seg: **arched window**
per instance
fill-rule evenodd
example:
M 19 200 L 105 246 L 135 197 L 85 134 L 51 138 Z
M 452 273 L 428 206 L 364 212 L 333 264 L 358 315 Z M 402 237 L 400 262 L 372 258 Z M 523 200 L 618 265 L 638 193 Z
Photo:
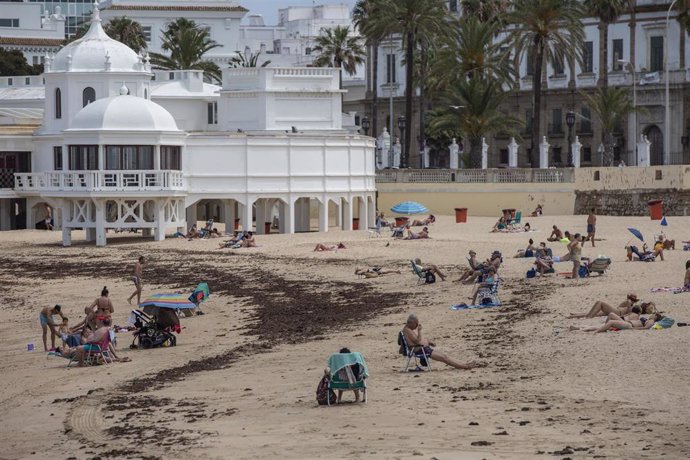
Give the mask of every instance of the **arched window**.
M 148 99 L 148 91 L 145 87 L 144 92 L 144 98 L 147 99 Z
M 86 87 L 83 91 L 83 107 L 87 106 L 89 103 L 94 102 L 96 98 L 95 91 L 92 87 Z
M 55 118 L 57 119 L 61 119 L 62 115 L 62 107 L 61 94 L 61 90 L 58 88 L 56 88 L 55 93 Z

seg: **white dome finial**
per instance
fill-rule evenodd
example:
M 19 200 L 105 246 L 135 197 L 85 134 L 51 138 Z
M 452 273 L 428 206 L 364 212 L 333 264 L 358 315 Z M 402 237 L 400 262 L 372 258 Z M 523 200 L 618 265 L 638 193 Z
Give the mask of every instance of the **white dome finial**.
M 121 87 L 119 91 L 119 94 L 122 95 L 127 95 L 129 94 L 129 90 L 125 84 L 124 82 L 123 82 Z
M 98 0 L 95 0 L 93 6 L 91 23 L 97 22 L 101 22 L 100 15 L 100 11 L 98 7 L 99 3 L 98 4 Z

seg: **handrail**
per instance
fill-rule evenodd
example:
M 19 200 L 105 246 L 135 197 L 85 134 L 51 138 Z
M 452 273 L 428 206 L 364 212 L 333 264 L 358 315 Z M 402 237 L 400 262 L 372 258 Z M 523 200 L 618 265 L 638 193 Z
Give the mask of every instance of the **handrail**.
M 80 171 L 55 171 L 36 173 L 15 173 L 15 190 L 22 191 L 149 191 L 172 190 L 186 190 L 185 181 L 182 171 L 170 170 L 109 170 L 103 171 L 84 170 Z
M 575 179 L 573 168 L 557 168 L 541 169 L 519 168 L 506 168 L 502 169 L 396 169 L 377 170 L 376 182 L 381 183 L 573 183 Z

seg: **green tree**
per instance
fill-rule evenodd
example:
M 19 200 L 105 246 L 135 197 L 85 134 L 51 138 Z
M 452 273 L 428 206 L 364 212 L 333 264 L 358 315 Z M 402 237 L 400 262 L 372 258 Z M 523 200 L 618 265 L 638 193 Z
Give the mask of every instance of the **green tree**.
M 43 73 L 43 65 L 29 65 L 23 53 L 19 50 L 7 50 L 0 47 L 0 76 L 13 76 L 36 75 Z
M 463 13 L 463 17 L 468 18 L 473 17 L 483 22 L 497 21 L 502 22 L 510 4 L 509 0 L 462 0 L 461 4 Z
M 202 58 L 208 51 L 222 46 L 210 38 L 210 32 L 206 29 L 199 26 L 192 20 L 184 18 L 179 18 L 168 25 L 162 36 L 162 44 L 161 48 L 170 54 L 151 53 L 151 62 L 154 68 L 168 70 L 203 70 L 206 79 L 217 82 L 221 82 L 221 71 L 217 64 Z
M 446 2 L 442 0 L 382 0 L 380 9 L 377 13 L 376 24 L 373 28 L 379 36 L 385 36 L 391 34 L 397 34 L 401 36 L 405 53 L 405 63 L 414 65 L 406 65 L 405 116 L 409 124 L 413 116 L 413 100 L 418 81 L 414 78 L 415 69 L 414 68 L 415 58 L 420 49 L 427 49 L 432 48 L 438 44 L 438 39 L 448 32 L 448 27 Z M 409 163 L 409 157 L 412 144 L 412 131 L 409 127 L 405 132 L 404 147 L 404 153 L 401 159 L 401 167 L 407 167 Z M 427 60 L 422 58 L 420 62 L 424 63 Z
M 602 87 L 597 89 L 593 94 L 588 94 L 581 91 L 582 96 L 591 108 L 593 112 L 599 120 L 602 130 L 604 149 L 602 164 L 605 166 L 613 166 L 614 154 L 613 155 L 614 143 L 614 139 L 613 135 L 615 128 L 626 120 L 629 114 L 633 113 L 635 110 L 629 90 L 623 87 L 612 87 L 607 89 Z M 645 112 L 641 109 L 638 109 L 639 112 Z
M 541 132 L 541 116 L 542 76 L 545 63 L 570 62 L 575 59 L 581 62 L 584 42 L 584 33 L 582 21 L 585 12 L 579 0 L 514 0 L 513 9 L 508 18 L 511 27 L 510 34 L 517 56 L 531 56 L 533 60 L 532 91 L 532 111 L 534 118 L 532 124 L 530 162 L 534 165 Z
M 504 91 L 500 82 L 493 79 L 484 79 L 477 75 L 468 79 L 462 79 L 454 86 L 448 89 L 441 101 L 440 107 L 431 112 L 429 128 L 432 134 L 447 137 L 461 137 L 470 142 L 470 163 L 473 168 L 481 168 L 482 146 L 482 138 L 491 133 L 503 133 L 518 137 L 518 129 L 522 124 L 521 120 L 502 112 L 500 107 L 511 93 Z
M 599 43 L 599 78 L 598 85 L 604 88 L 608 88 L 608 39 L 609 25 L 617 20 L 624 9 L 628 0 L 584 0 L 583 3 L 588 13 L 599 19 L 600 40 Z M 623 59 L 623 56 L 619 56 L 615 59 Z
M 263 62 L 259 67 L 258 60 L 261 54 L 260 52 L 255 54 L 250 52 L 249 56 L 245 56 L 245 54 L 238 51 L 237 56 L 233 57 L 230 61 L 230 67 L 235 68 L 246 68 L 267 67 L 271 62 L 270 60 Z
M 137 53 L 147 48 L 147 46 L 143 30 L 140 23 L 125 16 L 111 19 L 104 27 L 104 30 L 108 36 L 126 45 Z
M 322 29 L 319 37 L 315 40 L 316 46 L 313 47 L 313 51 L 319 54 L 314 60 L 314 65 L 321 67 L 332 67 L 342 69 L 350 75 L 356 74 L 357 65 L 364 63 L 363 57 L 365 53 L 360 41 L 360 37 L 350 36 L 350 27 L 337 26 L 334 28 Z

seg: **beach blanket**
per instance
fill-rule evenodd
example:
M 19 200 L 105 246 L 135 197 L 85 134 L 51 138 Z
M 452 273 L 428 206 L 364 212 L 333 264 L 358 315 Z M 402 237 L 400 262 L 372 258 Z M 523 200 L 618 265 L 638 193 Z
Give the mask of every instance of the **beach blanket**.
M 658 288 L 654 288 L 650 289 L 650 292 L 654 293 L 665 292 L 671 292 L 675 294 L 683 293 L 686 292 L 690 292 L 686 287 L 656 287 Z
M 449 308 L 452 310 L 457 311 L 462 310 L 477 309 L 481 309 L 500 306 L 502 305 L 499 303 L 494 304 L 494 303 L 483 305 L 468 305 L 464 303 L 460 304 L 454 305 Z

